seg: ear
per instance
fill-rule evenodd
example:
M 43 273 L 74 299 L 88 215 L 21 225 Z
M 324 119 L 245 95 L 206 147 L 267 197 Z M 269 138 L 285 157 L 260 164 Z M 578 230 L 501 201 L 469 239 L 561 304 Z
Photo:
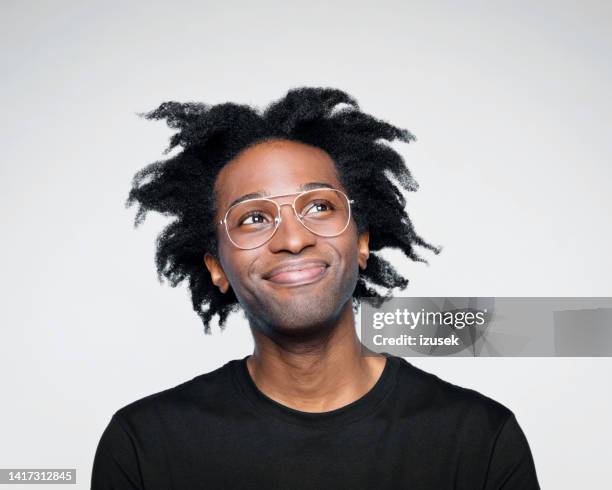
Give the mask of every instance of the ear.
M 225 274 L 221 265 L 218 260 L 214 256 L 207 252 L 204 256 L 204 261 L 207 268 L 211 275 L 212 282 L 219 288 L 222 293 L 226 293 L 229 288 L 229 282 Z
M 367 262 L 369 255 L 369 233 L 370 232 L 366 231 L 359 235 L 358 240 L 358 255 L 359 267 L 363 270 L 365 270 L 367 266 Z

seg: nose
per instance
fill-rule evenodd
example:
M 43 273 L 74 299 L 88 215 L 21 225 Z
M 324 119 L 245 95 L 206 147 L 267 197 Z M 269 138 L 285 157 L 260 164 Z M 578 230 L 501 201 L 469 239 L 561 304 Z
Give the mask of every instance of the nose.
M 305 247 L 313 245 L 316 241 L 316 236 L 302 225 L 294 212 L 290 203 L 280 204 L 281 221 L 273 237 L 268 243 L 269 249 L 273 252 L 278 252 L 284 250 L 297 254 L 302 251 Z

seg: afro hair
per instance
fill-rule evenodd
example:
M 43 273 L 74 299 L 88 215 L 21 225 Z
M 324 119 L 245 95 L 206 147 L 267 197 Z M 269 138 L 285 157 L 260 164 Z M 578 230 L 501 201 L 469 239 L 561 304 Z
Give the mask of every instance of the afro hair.
M 125 206 L 139 203 L 134 226 L 141 224 L 150 210 L 175 218 L 157 236 L 155 261 L 160 282 L 165 278 L 173 288 L 187 280 L 193 307 L 202 320 L 205 333 L 210 333 L 211 319 L 217 314 L 220 328 L 224 328 L 228 314 L 239 309 L 239 303 L 231 289 L 224 295 L 214 285 L 202 258 L 206 252 L 217 255 L 217 229 L 214 222 L 216 207 L 214 187 L 218 172 L 242 151 L 260 142 L 278 139 L 295 141 L 315 146 L 327 152 L 335 163 L 342 183 L 355 203 L 352 212 L 359 232 L 369 231 L 369 246 L 371 253 L 365 270 L 361 270 L 353 295 L 354 309 L 364 300 L 377 307 L 390 297 L 394 288 L 404 289 L 409 281 L 395 270 L 391 263 L 375 252 L 387 247 L 400 249 L 412 261 L 427 262 L 414 251 L 417 245 L 438 254 L 442 249 L 426 242 L 416 233 L 405 210 L 406 202 L 401 191 L 390 178 L 391 174 L 405 191 L 416 191 L 418 187 L 403 159 L 387 142 L 398 140 L 408 143 L 416 138 L 408 131 L 394 126 L 361 111 L 356 100 L 340 89 L 303 87 L 290 90 L 284 97 L 270 104 L 263 110 L 233 103 L 216 104 L 165 102 L 154 110 L 141 115 L 150 120 L 165 120 L 168 126 L 175 130 L 165 154 L 178 147 L 179 151 L 172 157 L 149 164 L 135 174 Z M 387 288 L 383 296 L 372 285 Z

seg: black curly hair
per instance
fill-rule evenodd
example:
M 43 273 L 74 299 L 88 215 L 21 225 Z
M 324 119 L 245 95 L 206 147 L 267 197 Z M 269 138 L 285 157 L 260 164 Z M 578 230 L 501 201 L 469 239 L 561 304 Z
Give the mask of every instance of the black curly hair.
M 188 279 L 193 307 L 202 320 L 205 333 L 210 333 L 210 324 L 215 313 L 219 318 L 219 325 L 222 330 L 229 313 L 239 309 L 239 303 L 231 289 L 224 295 L 214 286 L 203 260 L 206 251 L 218 257 L 216 229 L 214 222 L 216 207 L 214 187 L 217 176 L 222 167 L 244 150 L 260 142 L 279 139 L 296 141 L 321 148 L 329 154 L 336 165 L 342 183 L 355 203 L 352 209 L 359 233 L 369 230 L 369 248 L 371 252 L 387 247 L 398 248 L 413 261 L 428 262 L 413 251 L 416 244 L 438 254 L 442 249 L 426 242 L 416 233 L 405 209 L 406 202 L 400 190 L 389 178 L 389 173 L 395 177 L 403 189 L 416 192 L 418 186 L 400 155 L 386 141 L 400 140 L 407 143 L 415 139 L 411 133 L 362 112 L 354 98 L 339 89 L 303 87 L 290 90 L 285 96 L 261 111 L 247 105 L 224 103 L 210 106 L 202 103 L 163 102 L 157 109 L 140 115 L 150 120 L 165 119 L 169 127 L 178 130 L 171 138 L 165 155 L 178 146 L 183 149 L 173 157 L 152 163 L 135 174 L 125 207 L 138 203 L 134 226 L 141 224 L 150 210 L 176 218 L 157 236 L 155 257 L 159 282 L 165 277 L 173 288 Z M 409 283 L 388 261 L 375 253 L 371 253 L 365 270 L 361 270 L 353 295 L 353 307 L 357 308 L 362 300 L 378 306 L 391 296 L 393 288 L 404 289 Z M 388 288 L 384 297 L 365 282 Z

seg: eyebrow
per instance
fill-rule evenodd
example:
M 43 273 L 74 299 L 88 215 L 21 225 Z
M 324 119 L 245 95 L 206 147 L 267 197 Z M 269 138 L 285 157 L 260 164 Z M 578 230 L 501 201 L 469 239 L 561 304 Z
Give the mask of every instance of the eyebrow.
M 264 190 L 260 190 L 253 193 L 246 194 L 234 200 L 229 204 L 228 209 L 233 206 L 248 199 L 268 197 L 271 195 Z M 310 182 L 298 186 L 298 191 L 296 192 L 301 192 L 318 188 L 327 188 L 334 189 L 336 188 L 328 183 L 320 182 Z

